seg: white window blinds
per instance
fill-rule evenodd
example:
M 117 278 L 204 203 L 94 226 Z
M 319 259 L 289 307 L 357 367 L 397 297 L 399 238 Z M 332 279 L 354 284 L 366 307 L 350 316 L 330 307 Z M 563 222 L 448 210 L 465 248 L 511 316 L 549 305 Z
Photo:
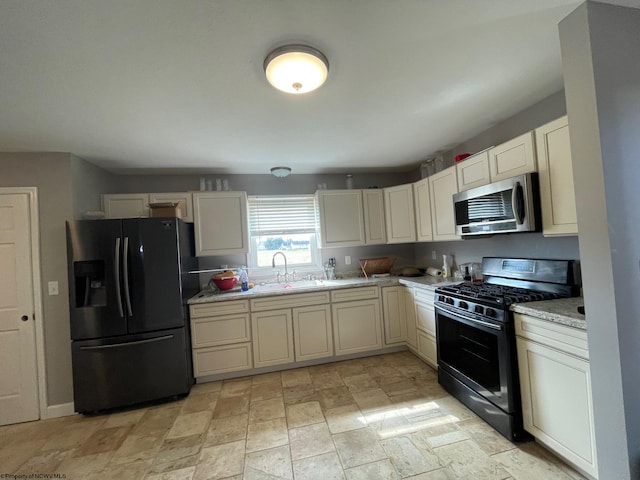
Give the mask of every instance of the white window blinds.
M 248 196 L 250 233 L 251 236 L 270 236 L 288 234 L 294 234 L 315 233 L 316 228 L 315 221 L 315 195 L 302 195 L 272 196 Z

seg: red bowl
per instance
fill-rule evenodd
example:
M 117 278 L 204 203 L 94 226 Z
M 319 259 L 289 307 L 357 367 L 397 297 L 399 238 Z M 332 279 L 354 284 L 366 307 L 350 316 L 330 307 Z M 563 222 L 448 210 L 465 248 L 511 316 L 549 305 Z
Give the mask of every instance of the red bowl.
M 238 280 L 236 277 L 228 277 L 224 278 L 216 279 L 214 277 L 213 281 L 217 287 L 221 290 L 225 291 L 231 289 L 237 284 Z

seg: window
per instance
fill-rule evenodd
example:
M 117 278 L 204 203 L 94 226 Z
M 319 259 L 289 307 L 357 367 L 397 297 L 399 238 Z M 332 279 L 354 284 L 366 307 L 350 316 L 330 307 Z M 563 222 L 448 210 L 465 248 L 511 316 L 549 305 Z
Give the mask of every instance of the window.
M 316 271 L 322 269 L 322 263 L 317 244 L 316 233 L 316 214 L 315 197 L 311 195 L 293 195 L 289 196 L 248 196 L 249 216 L 249 228 L 251 247 L 249 262 L 253 274 L 271 274 L 273 270 L 272 265 L 272 260 L 275 253 L 281 251 L 286 255 L 289 273 L 295 270 L 299 273 L 306 271 Z M 283 260 L 279 257 L 275 262 L 283 274 Z

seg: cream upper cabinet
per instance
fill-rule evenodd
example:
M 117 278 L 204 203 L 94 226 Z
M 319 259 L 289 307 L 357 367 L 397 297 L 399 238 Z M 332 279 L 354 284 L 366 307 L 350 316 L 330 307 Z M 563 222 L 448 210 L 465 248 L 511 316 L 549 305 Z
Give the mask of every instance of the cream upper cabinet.
M 386 243 L 386 232 L 384 202 L 384 192 L 380 189 L 364 189 L 362 194 L 364 213 L 365 242 L 367 245 L 376 244 L 382 244 Z
M 489 150 L 489 164 L 491 181 L 494 182 L 522 174 L 531 172 L 535 172 L 537 168 L 536 161 L 534 139 L 534 132 L 528 132 Z
M 455 217 L 453 199 L 453 195 L 458 192 L 456 167 L 454 166 L 428 177 L 430 194 L 433 235 L 433 241 L 454 240 L 458 240 L 462 238 L 455 233 Z
M 468 158 L 456 164 L 458 187 L 460 192 L 473 188 L 489 184 L 491 181 L 489 167 L 489 151 L 484 151 Z
M 192 194 L 189 192 L 172 192 L 168 193 L 153 193 L 149 194 L 149 203 L 157 203 L 170 202 L 177 203 L 180 210 L 182 220 L 186 222 L 193 223 L 194 219 L 193 212 L 193 205 Z
M 431 205 L 431 201 L 429 191 L 429 179 L 426 178 L 413 184 L 413 193 L 415 214 L 416 230 L 416 239 L 418 242 L 429 241 L 433 240 Z
M 360 246 L 365 244 L 365 235 L 362 196 L 361 190 L 321 190 L 316 192 L 319 212 L 321 247 L 337 247 Z
M 231 191 L 219 191 L 208 192 L 197 192 L 193 194 L 196 256 L 208 256 L 243 253 L 249 252 L 249 242 L 247 212 L 247 196 L 245 192 Z
M 543 235 L 547 236 L 558 235 L 578 235 L 578 230 L 570 144 L 568 118 L 565 116 L 538 128 L 535 131 L 541 201 Z
M 105 218 L 137 218 L 149 216 L 149 194 L 133 193 L 131 194 L 106 194 L 102 196 L 103 206 L 105 214 Z
M 387 237 L 387 243 L 407 243 L 416 241 L 416 235 L 414 211 L 413 188 L 412 183 L 384 189 L 385 217 Z

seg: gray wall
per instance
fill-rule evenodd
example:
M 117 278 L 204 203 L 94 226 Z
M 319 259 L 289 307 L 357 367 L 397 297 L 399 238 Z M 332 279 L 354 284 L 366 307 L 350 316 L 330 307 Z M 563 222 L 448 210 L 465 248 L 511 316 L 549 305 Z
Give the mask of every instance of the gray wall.
M 638 157 L 640 149 L 640 63 L 637 56 L 640 51 L 640 10 L 587 1 L 560 23 L 560 33 L 568 113 L 571 129 L 571 145 L 582 263 L 583 286 L 589 331 L 589 347 L 599 478 L 604 479 L 640 478 L 640 383 L 637 378 L 640 361 L 640 308 L 638 260 L 640 256 L 640 227 L 637 210 L 640 200 Z
M 117 187 L 117 177 L 114 175 L 88 162 L 71 154 L 70 163 L 73 193 L 73 219 L 81 219 L 87 211 L 98 211 L 102 210 L 101 200 L 100 195 L 104 193 L 112 193 Z
M 340 189 L 345 188 L 345 175 L 337 174 L 324 174 L 320 175 L 304 174 L 297 175 L 293 174 L 285 178 L 277 178 L 271 175 L 221 175 L 123 175 L 117 177 L 114 193 L 131 193 L 138 192 L 145 193 L 199 190 L 200 178 L 212 181 L 215 189 L 215 178 L 227 179 L 231 190 L 246 191 L 250 195 L 303 194 L 315 193 L 320 183 L 326 183 L 328 189 Z M 383 187 L 402 184 L 413 181 L 412 173 L 366 174 L 360 173 L 353 176 L 355 188 L 367 188 L 371 186 Z
M 20 186 L 37 187 L 38 193 L 41 269 L 41 287 L 43 294 L 43 319 L 48 406 L 72 401 L 72 388 L 67 277 L 65 221 L 72 216 L 72 205 L 73 201 L 70 165 L 70 155 L 66 153 L 0 153 L 0 187 L 16 187 Z M 59 281 L 59 296 L 48 296 L 47 281 Z

